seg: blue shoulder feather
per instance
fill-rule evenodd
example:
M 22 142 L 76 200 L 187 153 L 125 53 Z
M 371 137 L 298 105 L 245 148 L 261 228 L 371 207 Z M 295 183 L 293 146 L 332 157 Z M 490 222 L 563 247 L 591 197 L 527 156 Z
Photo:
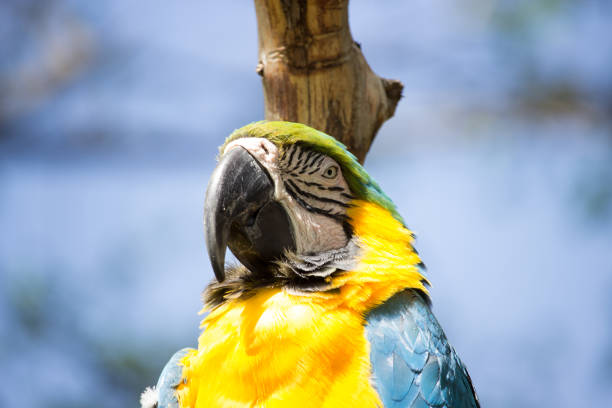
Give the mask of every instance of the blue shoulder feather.
M 176 387 L 180 384 L 183 366 L 179 364 L 180 360 L 192 349 L 188 348 L 184 348 L 175 353 L 170 359 L 163 369 L 156 386 L 158 393 L 158 408 L 178 408 L 178 402 L 175 393 Z
M 466 368 L 449 344 L 443 331 L 430 309 L 428 302 L 415 290 L 408 290 L 397 294 L 382 305 L 373 310 L 367 317 L 366 336 L 371 346 L 370 357 L 373 374 L 373 383 L 385 407 L 390 408 L 444 407 L 449 408 L 479 407 L 479 403 Z

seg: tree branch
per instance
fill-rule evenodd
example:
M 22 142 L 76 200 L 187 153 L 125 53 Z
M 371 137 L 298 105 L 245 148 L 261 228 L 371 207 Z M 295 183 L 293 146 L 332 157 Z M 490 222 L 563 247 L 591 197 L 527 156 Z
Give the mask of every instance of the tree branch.
M 373 140 L 383 122 L 393 116 L 403 88 L 401 82 L 378 77 L 370 68 L 361 52 L 360 46 L 352 38 L 348 22 L 348 0 L 255 0 L 259 40 L 259 62 L 255 71 L 263 78 L 265 106 L 265 118 L 271 120 L 285 120 L 303 123 L 330 134 L 341 141 L 363 162 Z

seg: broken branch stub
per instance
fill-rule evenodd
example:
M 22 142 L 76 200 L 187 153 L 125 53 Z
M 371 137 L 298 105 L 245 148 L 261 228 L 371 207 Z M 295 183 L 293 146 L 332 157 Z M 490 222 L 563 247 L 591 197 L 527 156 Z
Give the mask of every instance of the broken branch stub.
M 372 72 L 362 53 L 359 45 L 352 38 L 348 22 L 348 0 L 255 0 L 259 41 L 259 60 L 257 71 L 263 78 L 265 109 L 265 118 L 269 120 L 284 120 L 303 123 L 332 135 L 345 144 L 362 163 L 378 130 L 384 121 L 392 117 L 404 87 L 399 81 L 381 78 Z

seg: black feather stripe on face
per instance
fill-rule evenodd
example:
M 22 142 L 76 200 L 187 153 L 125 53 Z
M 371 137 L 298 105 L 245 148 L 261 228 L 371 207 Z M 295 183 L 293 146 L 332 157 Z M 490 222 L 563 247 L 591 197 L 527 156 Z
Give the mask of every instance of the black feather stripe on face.
M 279 165 L 284 186 L 288 194 L 302 207 L 310 212 L 330 217 L 338 221 L 346 220 L 346 209 L 350 206 L 349 202 L 355 198 L 347 186 L 333 185 L 333 181 L 322 178 L 322 166 L 327 156 L 320 152 L 308 148 L 299 144 L 294 144 L 285 149 L 280 159 Z
M 292 187 L 288 182 L 284 182 L 284 186 L 287 191 L 292 198 L 301 206 L 310 212 L 321 215 L 327 216 L 334 219 L 338 221 L 343 221 L 348 217 L 344 214 L 338 213 L 332 213 L 331 210 L 321 208 L 311 205 L 307 202 L 294 191 Z
M 290 178 L 287 182 L 289 183 L 296 193 L 298 193 L 300 196 L 327 203 L 335 204 L 348 209 L 349 205 L 346 203 L 341 201 L 326 197 L 317 195 L 301 190 Z

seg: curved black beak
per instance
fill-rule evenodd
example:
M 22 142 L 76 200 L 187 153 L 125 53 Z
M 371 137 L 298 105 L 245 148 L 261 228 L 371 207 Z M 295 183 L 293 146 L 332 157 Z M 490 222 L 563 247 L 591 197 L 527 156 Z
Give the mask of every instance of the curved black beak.
M 285 249 L 295 249 L 295 242 L 290 220 L 284 208 L 274 200 L 274 184 L 265 168 L 243 147 L 235 147 L 224 155 L 213 172 L 207 188 L 204 209 L 204 218 L 206 241 L 210 259 L 216 278 L 220 283 L 225 277 L 224 264 L 227 245 L 241 263 L 253 273 L 264 275 L 273 261 L 281 257 Z

